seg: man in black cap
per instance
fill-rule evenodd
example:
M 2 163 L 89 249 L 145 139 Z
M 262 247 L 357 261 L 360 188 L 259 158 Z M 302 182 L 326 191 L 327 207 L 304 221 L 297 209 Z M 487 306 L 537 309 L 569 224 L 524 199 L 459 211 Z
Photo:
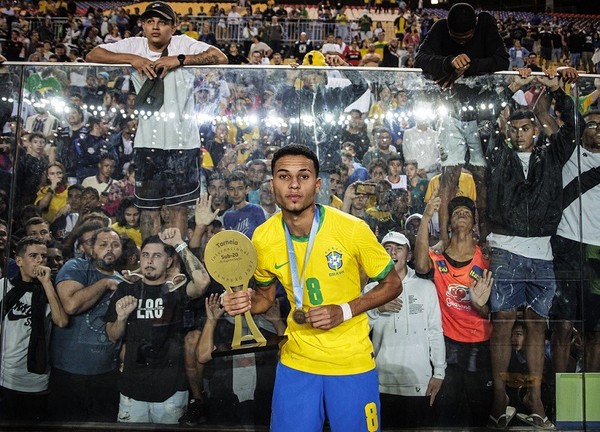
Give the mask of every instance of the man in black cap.
M 489 111 L 478 111 L 484 101 L 486 106 L 498 97 L 495 89 L 476 79 L 471 79 L 469 83 L 454 86 L 455 81 L 462 76 L 476 76 L 509 69 L 509 58 L 506 48 L 497 28 L 495 19 L 489 14 L 485 12 L 476 13 L 472 6 L 466 3 L 457 3 L 450 9 L 447 19 L 440 19 L 434 24 L 421 45 L 415 59 L 415 67 L 422 68 L 424 73 L 438 83 L 442 89 L 452 88 L 450 92 L 444 93 L 452 108 L 447 116 L 441 116 L 439 125 L 441 149 L 440 154 L 443 171 L 440 183 L 440 194 L 442 201 L 440 212 L 440 226 L 445 227 L 448 222 L 447 205 L 456 194 L 461 170 L 468 160 L 469 168 L 476 182 L 477 192 L 477 207 L 479 215 L 479 227 L 481 238 L 485 238 L 485 186 L 484 182 L 485 162 L 479 130 L 479 123 L 483 120 L 496 120 L 489 118 Z M 443 240 L 447 241 L 447 234 L 444 228 L 441 233 Z M 474 110 L 464 111 L 463 107 L 475 106 Z
M 456 3 L 450 10 L 446 19 L 440 19 L 434 24 L 421 45 L 415 59 L 415 67 L 422 68 L 425 74 L 429 75 L 443 87 L 449 87 L 461 76 L 467 76 L 480 75 L 509 69 L 509 58 L 505 46 L 497 28 L 496 21 L 489 13 L 484 12 L 476 13 L 472 6 L 466 3 Z
M 136 187 L 135 191 L 136 205 L 142 210 L 140 223 L 144 239 L 160 230 L 160 209 L 162 205 L 170 206 L 173 216 L 171 225 L 185 232 L 187 216 L 186 204 L 193 203 L 205 187 L 201 176 L 199 154 L 200 140 L 198 128 L 195 122 L 193 83 L 194 75 L 191 70 L 183 70 L 183 65 L 200 65 L 227 64 L 227 56 L 217 48 L 183 35 L 174 35 L 178 17 L 167 3 L 156 1 L 149 4 L 141 17 L 144 36 L 128 38 L 118 42 L 98 46 L 89 53 L 86 59 L 91 62 L 114 64 L 128 63 L 138 72 L 132 74 L 132 81 L 138 94 L 135 107 L 140 113 L 139 127 L 135 139 Z

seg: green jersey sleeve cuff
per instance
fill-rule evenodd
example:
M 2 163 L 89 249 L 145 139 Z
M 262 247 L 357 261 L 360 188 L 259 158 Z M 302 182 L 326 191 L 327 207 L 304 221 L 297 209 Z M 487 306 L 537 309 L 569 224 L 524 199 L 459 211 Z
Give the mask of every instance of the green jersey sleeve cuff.
M 390 260 L 390 261 L 383 271 L 381 272 L 376 276 L 370 279 L 373 281 L 379 281 L 386 277 L 393 268 L 394 270 L 394 264 L 393 260 Z
M 275 278 L 267 281 L 260 281 L 255 279 L 256 285 L 262 287 L 264 287 L 272 285 L 274 282 L 275 284 L 276 279 Z

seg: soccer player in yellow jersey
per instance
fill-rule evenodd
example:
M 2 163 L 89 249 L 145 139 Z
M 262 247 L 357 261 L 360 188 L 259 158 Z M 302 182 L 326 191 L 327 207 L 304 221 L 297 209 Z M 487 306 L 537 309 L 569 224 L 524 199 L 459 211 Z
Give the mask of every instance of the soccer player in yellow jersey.
M 276 201 L 281 211 L 256 229 L 252 240 L 258 252 L 258 265 L 255 275 L 257 286 L 255 291 L 229 293 L 224 296 L 223 305 L 230 315 L 237 315 L 249 310 L 253 313 L 264 313 L 274 301 L 276 280 L 281 282 L 294 309 L 288 318 L 287 341 L 283 346 L 274 389 L 271 430 L 275 432 L 321 432 L 326 414 L 333 431 L 379 431 L 379 405 L 378 384 L 372 345 L 368 337 L 369 327 L 365 311 L 379 306 L 398 296 L 402 290 L 401 282 L 393 268 L 393 262 L 365 223 L 361 220 L 332 208 L 315 204 L 315 194 L 320 190 L 319 162 L 315 153 L 303 145 L 290 145 L 277 150 L 272 161 L 272 186 Z M 361 297 L 361 270 L 370 278 L 379 282 L 375 289 Z

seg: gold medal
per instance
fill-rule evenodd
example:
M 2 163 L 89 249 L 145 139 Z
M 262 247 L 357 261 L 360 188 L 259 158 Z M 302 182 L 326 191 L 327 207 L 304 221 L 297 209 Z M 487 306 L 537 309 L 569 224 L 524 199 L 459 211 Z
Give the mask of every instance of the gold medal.
M 302 309 L 297 309 L 295 310 L 294 311 L 292 317 L 295 322 L 300 325 L 302 325 L 306 323 L 306 316 Z

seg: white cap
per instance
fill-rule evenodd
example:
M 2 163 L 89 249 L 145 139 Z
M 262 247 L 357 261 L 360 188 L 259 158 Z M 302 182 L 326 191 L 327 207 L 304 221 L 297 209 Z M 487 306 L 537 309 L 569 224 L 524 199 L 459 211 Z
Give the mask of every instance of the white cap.
M 423 216 L 422 215 L 418 213 L 413 213 L 415 214 L 411 214 L 405 221 L 405 226 L 411 221 L 417 219 L 421 220 Z
M 400 245 L 407 245 L 410 251 L 410 243 L 406 236 L 403 234 L 397 232 L 391 231 L 384 236 L 384 237 L 381 242 L 382 246 L 383 245 L 387 243 L 394 243 Z

